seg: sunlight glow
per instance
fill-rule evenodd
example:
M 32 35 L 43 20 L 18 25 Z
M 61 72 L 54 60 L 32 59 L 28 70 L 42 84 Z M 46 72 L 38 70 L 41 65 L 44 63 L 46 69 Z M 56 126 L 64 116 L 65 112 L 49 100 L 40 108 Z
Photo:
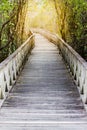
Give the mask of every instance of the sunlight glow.
M 36 27 L 41 28 L 47 29 L 52 32 L 58 32 L 57 23 L 57 14 L 55 9 L 54 2 L 53 0 L 31 0 L 31 2 L 29 2 L 27 13 L 26 18 L 25 22 L 26 20 L 26 27 L 25 27 L 27 31 L 28 31 L 27 25 L 28 26 L 32 28 L 38 28 Z
M 41 3 L 43 1 L 41 0 L 33 0 L 37 3 Z

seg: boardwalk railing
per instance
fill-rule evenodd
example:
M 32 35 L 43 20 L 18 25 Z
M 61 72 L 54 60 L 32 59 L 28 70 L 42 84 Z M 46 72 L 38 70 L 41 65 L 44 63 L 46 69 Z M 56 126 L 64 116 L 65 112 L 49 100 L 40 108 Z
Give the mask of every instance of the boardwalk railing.
M 15 82 L 18 74 L 19 74 L 23 67 L 25 60 L 26 60 L 29 53 L 32 48 L 33 48 L 34 44 L 34 36 L 32 35 L 27 39 L 28 40 L 24 42 L 26 43 L 24 43 L 11 55 L 5 60 L 0 64 L 0 99 L 5 99 L 5 98 L 7 94 L 7 92 L 9 92 L 12 87 L 12 86 Z
M 55 34 L 53 34 L 48 31 L 40 29 L 32 29 L 33 32 L 39 33 L 46 37 L 47 39 L 48 37 L 48 40 L 56 44 L 58 47 L 64 59 L 67 64 L 67 65 L 72 73 L 74 79 L 76 84 L 78 87 L 80 91 L 80 93 L 82 96 L 83 102 L 87 104 L 87 63 L 74 49 L 65 42 L 58 36 Z
M 81 94 L 83 95 L 82 98 L 85 104 L 86 102 L 87 104 L 87 63 L 75 50 L 60 38 L 58 38 L 59 40 L 58 45 L 64 59 L 68 66 L 69 66 L 70 70 L 71 71 L 75 81 L 76 81 L 76 83 L 79 88 Z

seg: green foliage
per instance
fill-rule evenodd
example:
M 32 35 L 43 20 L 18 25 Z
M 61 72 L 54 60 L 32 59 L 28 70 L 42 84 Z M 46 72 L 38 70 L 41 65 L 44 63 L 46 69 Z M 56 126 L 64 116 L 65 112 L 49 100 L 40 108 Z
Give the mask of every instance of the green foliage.
M 60 31 L 63 39 L 68 42 L 68 43 L 72 45 L 72 46 L 76 51 L 85 58 L 85 56 L 87 52 L 87 41 L 86 43 L 87 35 L 87 1 L 85 0 L 55 0 L 56 2 L 57 11 L 59 22 L 58 24 L 60 24 Z M 59 8 L 61 13 L 59 15 Z
M 1 16 L 0 23 L 0 61 L 1 61 L 14 51 L 16 47 L 14 43 L 13 42 L 15 38 L 13 38 L 14 34 L 13 31 L 14 33 L 15 27 L 15 17 L 11 17 L 14 15 L 14 8 L 18 5 L 14 2 L 9 1 L 11 0 L 1 0 L 0 3 L 0 18 Z
M 8 56 L 15 51 L 15 49 L 21 45 L 23 43 L 24 39 L 25 37 L 25 39 L 31 35 L 31 33 L 27 32 L 27 35 L 26 32 L 25 25 L 25 21 L 27 6 L 28 6 L 27 4 L 28 0 L 1 0 L 0 3 L 0 18 L 1 16 L 0 25 L 0 62 L 6 58 Z
M 3 18 L 2 17 L 1 21 L 4 22 L 4 20 L 8 19 L 10 16 L 12 12 L 12 11 L 16 5 L 16 3 L 11 2 L 8 0 L 1 0 L 0 3 L 0 14 Z
M 72 45 L 84 58 L 85 54 L 85 46 L 87 46 L 86 40 L 87 38 L 87 2 L 84 0 L 77 0 L 73 1 L 70 2 L 72 2 L 71 5 L 72 10 L 71 12 L 71 16 L 69 20 L 69 26 L 70 24 L 69 28 L 71 35 L 72 41 Z

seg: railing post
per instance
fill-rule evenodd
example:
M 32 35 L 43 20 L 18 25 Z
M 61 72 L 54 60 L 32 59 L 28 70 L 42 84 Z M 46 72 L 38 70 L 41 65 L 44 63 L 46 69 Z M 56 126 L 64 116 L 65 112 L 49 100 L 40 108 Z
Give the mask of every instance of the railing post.
M 4 78 L 4 74 L 2 70 L 0 73 L 0 99 L 6 98 L 5 97 L 5 85 Z
M 83 91 L 84 96 L 84 100 L 83 98 L 85 104 L 87 104 L 87 71 L 86 69 L 85 75 L 85 79 Z

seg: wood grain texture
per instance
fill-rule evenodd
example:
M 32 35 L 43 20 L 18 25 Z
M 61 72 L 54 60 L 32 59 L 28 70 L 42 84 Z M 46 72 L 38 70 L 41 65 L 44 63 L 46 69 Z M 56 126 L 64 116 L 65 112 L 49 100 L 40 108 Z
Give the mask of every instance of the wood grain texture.
M 0 111 L 0 130 L 53 130 L 86 130 L 87 128 L 87 114 L 85 110 L 79 93 L 76 86 L 75 85 L 72 78 L 68 72 L 62 58 L 59 54 L 58 48 L 56 46 L 40 35 L 36 33 L 35 44 L 36 44 L 24 68 L 15 85 L 14 85 L 7 98 L 4 102 Z

